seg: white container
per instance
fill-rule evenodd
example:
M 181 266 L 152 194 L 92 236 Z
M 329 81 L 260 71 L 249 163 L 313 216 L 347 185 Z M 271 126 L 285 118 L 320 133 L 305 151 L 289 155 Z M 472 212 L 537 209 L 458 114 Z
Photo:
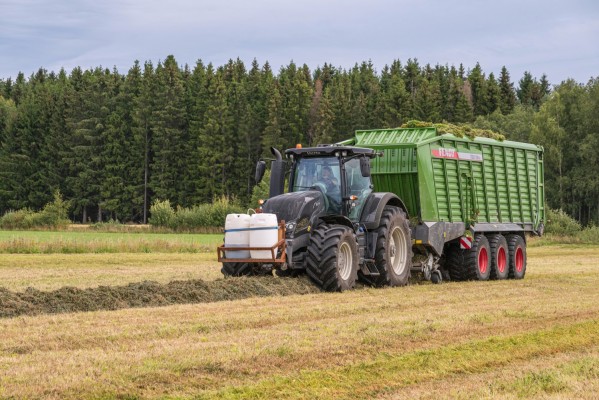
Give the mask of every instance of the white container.
M 246 214 L 228 214 L 225 223 L 225 240 L 224 238 L 225 247 L 249 247 L 250 243 L 250 215 Z M 250 250 L 241 250 L 239 251 L 225 251 L 225 258 L 236 258 L 241 259 L 250 257 Z
M 278 241 L 278 226 L 276 214 L 260 213 L 256 213 L 251 216 L 250 221 L 250 247 L 273 247 Z M 272 254 L 270 250 L 250 250 L 251 258 L 258 259 L 272 259 Z M 276 254 L 276 248 L 274 254 L 276 258 Z

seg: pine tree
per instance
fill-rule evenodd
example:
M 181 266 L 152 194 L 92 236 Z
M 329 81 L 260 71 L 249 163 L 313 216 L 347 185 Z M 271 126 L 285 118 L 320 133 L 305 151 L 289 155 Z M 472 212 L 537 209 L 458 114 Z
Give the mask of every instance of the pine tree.
M 391 68 L 388 73 L 384 73 L 382 78 L 383 100 L 383 127 L 397 127 L 407 120 L 414 116 L 413 108 L 413 99 L 411 95 L 406 89 L 406 85 L 401 76 L 401 69 L 397 68 Z
M 334 129 L 333 127 L 334 117 L 331 101 L 330 92 L 330 88 L 326 88 L 318 105 L 317 116 L 314 127 L 314 136 L 312 145 L 321 144 L 329 144 L 333 143 Z
M 148 213 L 153 193 L 152 192 L 149 184 L 150 180 L 150 166 L 152 163 L 152 114 L 155 107 L 155 102 L 156 80 L 153 66 L 151 62 L 145 62 L 143 72 L 133 69 L 133 74 L 131 81 L 140 80 L 139 85 L 139 93 L 133 98 L 132 113 L 132 140 L 135 150 L 133 153 L 137 155 L 136 160 L 132 163 L 142 170 L 130 178 L 135 180 L 135 185 L 141 192 L 141 200 L 142 207 L 140 211 L 141 219 L 143 223 L 147 223 L 148 219 Z M 141 73 L 141 77 L 136 76 Z
M 485 101 L 487 98 L 487 90 L 485 77 L 483 73 L 479 63 L 476 64 L 476 65 L 470 72 L 467 79 L 470 85 L 472 96 L 472 101 L 473 111 L 475 116 L 480 115 L 485 115 L 490 112 Z
M 486 87 L 487 89 L 485 95 L 484 102 L 488 115 L 494 112 L 499 108 L 501 99 L 499 83 L 497 82 L 493 73 L 490 73 L 486 82 Z
M 80 214 L 82 222 L 87 222 L 89 216 L 88 212 L 96 212 L 95 220 L 102 221 L 102 209 L 100 203 L 100 187 L 104 177 L 104 161 L 101 155 L 102 142 L 108 110 L 106 103 L 107 95 L 106 91 L 107 87 L 106 80 L 110 73 L 100 68 L 83 72 L 77 67 L 71 74 L 74 90 L 71 97 L 68 101 L 69 114 L 67 119 L 69 128 L 73 131 L 68 144 L 70 150 L 64 154 L 68 164 L 69 175 L 66 180 L 66 184 L 69 189 L 68 197 L 72 199 L 75 214 Z
M 235 140 L 231 135 L 232 118 L 230 114 L 227 102 L 227 94 L 223 76 L 223 68 L 216 71 L 209 65 L 206 73 L 208 97 L 204 123 L 199 133 L 200 144 L 199 155 L 201 160 L 200 169 L 202 181 L 197 184 L 201 186 L 200 194 L 204 203 L 210 201 L 216 196 L 227 195 L 229 196 L 233 194 L 234 183 L 231 176 L 229 166 L 235 162 L 233 149 L 231 143 Z
M 519 80 L 519 86 L 517 92 L 518 99 L 522 105 L 532 105 L 533 103 L 532 96 L 533 98 L 533 87 L 535 83 L 531 73 L 525 70 L 523 77 Z
M 416 115 L 418 119 L 425 121 L 437 122 L 441 122 L 440 101 L 440 91 L 438 82 L 434 80 L 430 81 L 427 79 L 422 79 L 419 85 L 419 88 L 416 94 L 415 103 Z
M 266 125 L 262 136 L 263 140 L 262 153 L 263 157 L 267 158 L 271 157 L 270 148 L 273 147 L 280 150 L 284 147 L 288 147 L 292 144 L 286 141 L 282 134 L 281 115 L 281 109 L 282 105 L 281 101 L 281 97 L 279 93 L 278 85 L 274 84 L 270 86 L 267 96 L 268 100 Z
M 298 69 L 295 63 L 291 62 L 287 67 L 282 67 L 279 74 L 279 92 L 282 104 L 281 111 L 281 118 L 280 122 L 285 140 L 285 143 L 301 143 L 306 141 L 309 127 L 309 115 L 313 91 L 310 73 L 304 68 Z
M 464 92 L 464 80 L 459 77 L 459 73 L 453 67 L 450 72 L 450 85 L 448 97 L 448 104 L 444 118 L 447 121 L 456 123 L 472 121 L 473 117 L 472 108 Z
M 173 204 L 182 206 L 186 205 L 187 187 L 183 172 L 188 168 L 187 161 L 186 143 L 188 136 L 188 130 L 186 124 L 184 86 L 180 69 L 173 56 L 168 56 L 163 64 L 158 64 L 156 68 L 156 76 L 157 90 L 154 95 L 156 99 L 151 118 L 152 142 L 151 148 L 153 155 L 152 162 L 150 166 L 150 187 L 158 199 L 169 199 Z
M 503 66 L 501 70 L 499 83 L 500 91 L 500 102 L 499 106 L 503 114 L 506 115 L 512 112 L 516 103 L 516 96 L 513 84 L 510 79 L 510 76 L 505 66 Z
M 354 128 L 352 124 L 352 92 L 350 77 L 345 71 L 344 73 L 338 73 L 334 78 L 330 86 L 331 94 L 331 106 L 333 110 L 334 117 L 333 128 L 334 128 L 333 141 L 340 141 L 350 136 Z

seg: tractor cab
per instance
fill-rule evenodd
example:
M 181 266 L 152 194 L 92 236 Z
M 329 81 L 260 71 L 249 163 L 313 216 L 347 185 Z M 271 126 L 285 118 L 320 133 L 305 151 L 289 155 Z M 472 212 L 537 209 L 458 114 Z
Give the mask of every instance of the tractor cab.
M 287 150 L 285 154 L 291 163 L 288 192 L 320 191 L 322 195 L 326 214 L 343 215 L 353 221 L 358 220 L 366 199 L 372 191 L 373 187 L 370 177 L 370 158 L 375 157 L 376 153 L 371 149 L 367 149 L 342 146 L 321 146 L 312 148 L 295 148 Z

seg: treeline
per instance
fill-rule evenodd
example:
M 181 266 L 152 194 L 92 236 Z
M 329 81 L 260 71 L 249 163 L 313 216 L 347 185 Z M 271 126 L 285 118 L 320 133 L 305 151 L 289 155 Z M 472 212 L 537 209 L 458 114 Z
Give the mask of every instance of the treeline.
M 325 65 L 313 71 L 292 62 L 274 73 L 268 63 L 245 65 L 239 59 L 218 67 L 198 61 L 195 66 L 180 66 L 172 55 L 156 65 L 136 62 L 125 75 L 106 68 L 52 72 L 41 69 L 27 79 L 22 73 L 13 79 L 0 80 L 0 212 L 26 208 L 38 210 L 51 201 L 54 192 L 58 189 L 71 204 L 71 218 L 79 221 L 115 219 L 123 221 L 146 221 L 152 201 L 169 200 L 171 205 L 188 208 L 223 196 L 235 198 L 241 205 L 248 202 L 252 192 L 254 163 L 262 156 L 269 156 L 268 147 L 286 148 L 297 143 L 310 144 L 333 142 L 350 137 L 356 129 L 395 127 L 412 119 L 436 122 L 469 123 L 499 131 L 511 139 L 533 141 L 547 148 L 547 197 L 551 207 L 561 207 L 585 223 L 599 217 L 599 186 L 596 173 L 581 173 L 590 166 L 591 149 L 597 139 L 598 92 L 596 79 L 584 86 L 568 80 L 555 88 L 553 94 L 545 75 L 538 79 L 525 72 L 516 89 L 505 66 L 497 78 L 493 73 L 485 74 L 479 65 L 466 71 L 464 67 L 420 65 L 416 60 L 395 61 L 378 72 L 367 61 L 347 70 Z

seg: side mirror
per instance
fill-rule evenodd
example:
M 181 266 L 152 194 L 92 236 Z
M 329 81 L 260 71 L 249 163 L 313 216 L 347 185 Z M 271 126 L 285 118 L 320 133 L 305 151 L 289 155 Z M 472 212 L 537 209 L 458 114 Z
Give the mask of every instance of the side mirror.
M 258 161 L 256 165 L 255 178 L 256 184 L 260 183 L 265 173 L 266 167 L 266 162 L 261 160 L 259 161 Z
M 370 160 L 366 157 L 361 157 L 360 160 L 360 168 L 362 177 L 369 177 L 371 176 L 370 165 Z

